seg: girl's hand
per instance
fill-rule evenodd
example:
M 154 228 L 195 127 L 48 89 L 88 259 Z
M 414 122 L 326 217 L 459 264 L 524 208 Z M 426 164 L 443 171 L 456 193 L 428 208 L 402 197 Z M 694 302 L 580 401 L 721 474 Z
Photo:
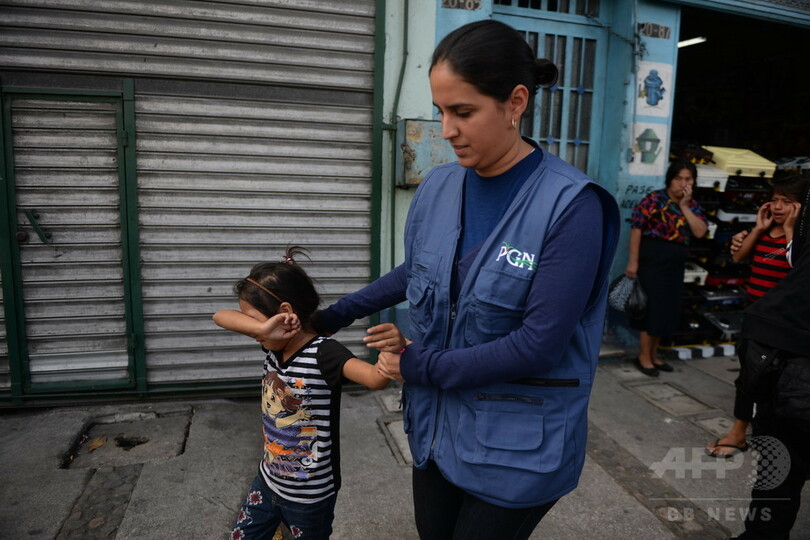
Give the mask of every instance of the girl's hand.
M 773 217 L 770 209 L 771 203 L 767 202 L 760 207 L 757 213 L 756 226 L 757 229 L 763 232 L 769 230 L 773 222 Z
M 363 338 L 363 340 L 369 348 L 376 348 L 383 352 L 397 353 L 403 349 L 410 341 L 405 338 L 394 324 L 390 323 L 384 323 L 370 328 L 366 331 L 371 335 Z
M 736 253 L 740 249 L 745 238 L 748 236 L 749 232 L 748 230 L 742 230 L 733 236 L 731 240 L 730 248 L 730 252 L 732 255 Z
M 276 341 L 289 339 L 301 330 L 301 325 L 297 315 L 293 313 L 279 313 L 263 322 L 259 326 L 256 337 L 259 342 L 271 340 Z
M 633 262 L 628 262 L 627 266 L 624 273 L 626 277 L 633 279 L 637 278 L 638 266 L 638 262 L 632 263 Z
M 400 372 L 400 355 L 395 353 L 381 352 L 376 365 L 378 373 L 387 378 L 393 380 L 404 382 L 404 379 Z
M 801 203 L 795 202 L 791 202 L 786 213 L 786 218 L 783 226 L 785 230 L 787 236 L 792 239 L 793 234 L 795 225 L 801 210 Z

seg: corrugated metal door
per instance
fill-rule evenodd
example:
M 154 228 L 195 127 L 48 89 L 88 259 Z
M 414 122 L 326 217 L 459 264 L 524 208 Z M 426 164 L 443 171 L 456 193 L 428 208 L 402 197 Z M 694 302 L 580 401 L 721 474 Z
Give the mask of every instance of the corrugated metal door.
M 24 387 L 30 390 L 86 389 L 132 385 L 132 360 L 129 351 L 126 292 L 121 220 L 121 182 L 123 178 L 122 100 L 83 100 L 78 97 L 55 97 L 41 98 L 12 95 L 6 97 L 4 124 L 13 159 L 10 170 L 14 193 L 8 213 L 16 217 L 14 274 L 21 299 L 17 322 L 20 329 L 20 363 Z
M 4 84 L 31 87 L 91 88 L 92 83 L 118 89 L 120 78 L 134 79 L 136 169 L 141 289 L 137 297 L 143 308 L 145 362 L 135 361 L 137 392 L 170 391 L 179 388 L 242 388 L 258 380 L 263 353 L 252 341 L 215 327 L 210 317 L 218 309 L 236 306 L 232 287 L 256 262 L 281 259 L 285 245 L 296 244 L 310 249 L 313 263 L 304 265 L 318 283 L 325 304 L 368 283 L 371 271 L 372 130 L 375 40 L 375 0 L 231 0 L 223 2 L 184 0 L 115 1 L 57 0 L 11 0 L 0 6 L 0 75 Z M 359 356 L 365 355 L 362 323 L 337 336 Z

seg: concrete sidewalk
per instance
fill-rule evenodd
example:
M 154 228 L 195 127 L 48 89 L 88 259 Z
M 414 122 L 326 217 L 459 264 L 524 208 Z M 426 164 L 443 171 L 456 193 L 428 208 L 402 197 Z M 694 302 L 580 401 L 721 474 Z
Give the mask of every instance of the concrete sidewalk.
M 0 412 L 0 538 L 21 539 L 81 538 L 152 539 L 171 537 L 187 539 L 225 539 L 261 457 L 259 400 L 213 399 Z M 649 539 L 678 538 L 727 538 L 742 531 L 742 516 L 747 509 L 753 460 L 748 452 L 730 464 L 702 455 L 702 448 L 730 426 L 736 361 L 732 358 L 675 361 L 676 371 L 653 379 L 642 375 L 627 362 L 601 362 L 591 404 L 588 455 L 579 488 L 561 500 L 543 521 L 531 538 L 576 539 L 589 537 Z M 409 459 L 397 409 L 397 388 L 379 392 L 350 392 L 343 395 L 342 423 L 343 487 L 338 498 L 333 539 L 416 539 L 413 521 Z M 810 505 L 805 504 L 794 528 L 794 539 L 810 538 Z M 106 443 L 90 454 L 87 446 L 106 437 Z M 86 433 L 78 452 L 70 452 Z

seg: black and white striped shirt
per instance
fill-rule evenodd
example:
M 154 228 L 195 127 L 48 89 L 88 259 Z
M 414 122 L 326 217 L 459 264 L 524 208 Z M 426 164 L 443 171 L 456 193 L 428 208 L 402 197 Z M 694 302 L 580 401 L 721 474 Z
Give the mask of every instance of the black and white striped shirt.
M 343 365 L 354 356 L 350 351 L 332 339 L 317 336 L 282 364 L 280 352 L 269 352 L 264 363 L 264 375 L 262 383 L 262 408 L 264 440 L 264 453 L 260 469 L 265 481 L 271 489 L 287 500 L 303 503 L 314 503 L 329 497 L 340 488 L 339 417 Z

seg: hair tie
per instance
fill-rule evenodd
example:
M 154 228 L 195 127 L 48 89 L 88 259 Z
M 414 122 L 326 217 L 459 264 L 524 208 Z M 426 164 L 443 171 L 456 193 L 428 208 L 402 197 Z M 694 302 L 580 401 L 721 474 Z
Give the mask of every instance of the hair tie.
M 285 255 L 284 260 L 287 264 L 295 264 L 295 262 L 292 257 L 288 256 Z

